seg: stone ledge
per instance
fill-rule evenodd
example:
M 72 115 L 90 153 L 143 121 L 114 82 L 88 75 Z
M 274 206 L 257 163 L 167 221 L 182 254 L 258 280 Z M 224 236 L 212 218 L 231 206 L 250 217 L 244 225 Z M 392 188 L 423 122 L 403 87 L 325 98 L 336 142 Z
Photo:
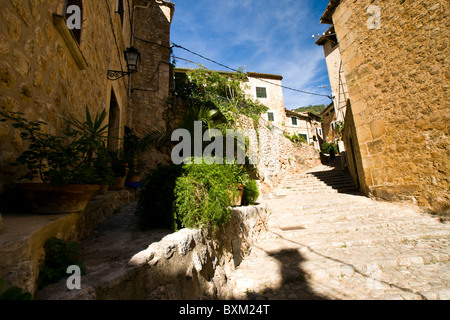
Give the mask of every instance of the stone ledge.
M 218 298 L 223 299 L 231 298 L 227 285 L 230 275 L 242 258 L 248 254 L 259 233 L 267 230 L 268 207 L 264 204 L 246 207 L 233 207 L 233 214 L 230 222 L 221 228 L 215 233 L 206 230 L 186 229 L 162 237 L 160 241 L 154 242 L 149 241 L 146 249 L 142 250 L 138 244 L 134 246 L 135 251 L 127 258 L 120 261 L 112 261 L 107 257 L 90 268 L 91 272 L 81 277 L 81 290 L 68 290 L 66 284 L 66 279 L 49 286 L 37 293 L 35 299 L 44 300 L 114 300 L 176 299 L 189 300 Z M 99 247 L 90 249 L 98 256 L 104 255 L 104 251 L 113 249 L 119 252 L 123 246 L 112 244 L 110 248 Z M 130 231 L 130 240 L 132 236 L 134 231 Z M 108 235 L 108 239 L 114 235 Z
M 131 196 L 130 191 L 125 191 L 109 192 L 104 195 L 97 195 L 88 204 L 84 211 L 75 213 L 52 215 L 40 215 L 25 213 L 3 214 L 3 227 L 0 231 L 0 278 L 6 279 L 10 285 L 15 285 L 34 294 L 36 288 L 36 280 L 45 255 L 43 247 L 46 241 L 53 236 L 68 241 L 78 241 L 90 234 L 98 224 L 111 215 L 118 209 L 130 201 Z

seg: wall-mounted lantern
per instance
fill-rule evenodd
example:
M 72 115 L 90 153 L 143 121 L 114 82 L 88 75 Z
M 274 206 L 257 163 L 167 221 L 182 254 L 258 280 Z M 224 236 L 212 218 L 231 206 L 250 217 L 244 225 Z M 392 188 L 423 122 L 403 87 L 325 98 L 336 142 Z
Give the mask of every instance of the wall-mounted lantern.
M 127 67 L 128 71 L 126 72 L 122 71 L 110 70 L 109 69 L 107 75 L 109 80 L 117 80 L 121 78 L 126 75 L 128 75 L 132 73 L 137 72 L 139 63 L 140 61 L 140 55 L 139 51 L 135 48 L 133 47 L 129 47 L 124 53 L 125 59 L 127 63 Z

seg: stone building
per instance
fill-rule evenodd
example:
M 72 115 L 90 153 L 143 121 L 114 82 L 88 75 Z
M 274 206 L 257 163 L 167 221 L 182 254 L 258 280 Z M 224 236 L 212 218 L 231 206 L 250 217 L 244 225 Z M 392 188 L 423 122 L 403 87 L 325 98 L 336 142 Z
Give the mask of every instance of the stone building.
M 334 103 L 331 103 L 323 110 L 321 114 L 322 120 L 323 138 L 325 142 L 330 142 L 334 141 L 337 137 L 335 129 L 335 125 L 337 120 L 336 118 L 336 114 L 335 110 Z
M 270 109 L 262 116 L 265 120 L 270 122 L 277 127 L 281 128 L 285 125 L 287 118 L 286 118 L 283 95 L 282 84 L 283 76 L 261 73 L 250 72 L 247 73 L 249 82 L 246 85 L 245 92 L 251 97 L 268 107 Z
M 329 77 L 333 100 L 333 104 L 336 120 L 337 121 L 344 121 L 346 109 L 346 102 L 348 98 L 348 90 L 344 71 L 342 67 L 342 63 L 339 46 L 333 25 L 314 43 L 323 47 Z
M 61 117 L 68 118 L 71 114 L 83 118 L 85 105 L 94 113 L 105 109 L 109 112 L 110 135 L 123 137 L 125 126 L 135 127 L 138 133 L 144 133 L 146 127 L 161 122 L 162 99 L 168 95 L 170 51 L 170 27 L 174 6 L 171 2 L 150 0 L 103 0 L 99 1 L 57 0 L 48 1 L 4 0 L 0 9 L 0 109 L 23 112 L 29 120 L 41 120 L 48 123 L 48 133 L 60 134 L 66 125 Z M 19 173 L 9 165 L 25 147 L 18 131 L 5 123 L 0 123 L 0 195 L 6 186 L 14 185 Z M 141 63 L 137 73 L 114 80 L 108 80 L 108 70 L 128 71 L 123 52 L 132 45 L 141 52 Z M 80 28 L 68 24 L 78 17 L 66 9 L 72 5 L 79 6 L 81 15 Z M 110 138 L 110 143 L 119 148 L 120 140 Z
M 170 76 L 170 26 L 174 12 L 174 3 L 162 0 L 97 0 L 93 1 L 77 0 L 3 0 L 0 9 L 0 110 L 24 113 L 26 119 L 43 121 L 48 124 L 46 132 L 58 135 L 66 129 L 66 122 L 62 119 L 72 115 L 83 121 L 87 105 L 92 115 L 105 109 L 108 113 L 109 134 L 108 145 L 114 149 L 121 148 L 124 135 L 125 125 L 133 128 L 137 134 L 142 135 L 155 126 L 164 126 L 162 113 L 169 90 Z M 7 214 L 0 216 L 0 277 L 10 283 L 32 293 L 36 292 L 39 272 L 44 260 L 44 242 L 53 236 L 69 241 L 77 241 L 86 236 L 103 220 L 130 200 L 130 191 L 111 192 L 91 201 L 84 211 L 50 216 L 9 213 L 20 207 L 13 197 L 14 186 L 22 173 L 9 164 L 27 147 L 18 130 L 14 129 L 9 122 L 0 122 L 0 201 L 2 208 L 7 207 Z M 124 52 L 133 47 L 140 52 L 140 64 L 136 73 L 129 74 Z M 162 161 L 162 156 L 151 150 L 148 159 L 151 166 Z
M 348 163 L 350 171 L 359 184 L 364 194 L 390 200 L 410 200 L 436 212 L 448 212 L 450 204 L 449 187 L 450 168 L 449 164 L 450 148 L 448 139 L 450 133 L 449 102 L 449 36 L 450 32 L 449 3 L 443 0 L 395 1 L 371 1 L 331 0 L 321 19 L 322 23 L 334 25 L 348 90 L 347 110 L 345 119 L 344 140 L 348 154 Z
M 320 141 L 323 140 L 323 135 L 321 123 L 321 118 L 313 113 L 307 112 L 301 113 L 286 109 L 285 112 L 287 119 L 286 123 L 284 127 L 285 132 L 291 135 L 295 134 L 304 137 L 305 141 L 308 145 L 313 145 L 316 150 L 320 149 Z

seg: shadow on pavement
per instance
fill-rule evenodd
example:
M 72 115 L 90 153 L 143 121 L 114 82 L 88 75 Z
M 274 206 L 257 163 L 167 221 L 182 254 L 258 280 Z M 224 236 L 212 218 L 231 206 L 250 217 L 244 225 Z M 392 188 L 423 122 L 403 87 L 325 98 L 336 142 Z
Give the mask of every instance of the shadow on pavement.
M 282 249 L 282 250 L 268 253 L 270 257 L 274 258 L 279 261 L 280 265 L 279 271 L 282 278 L 280 287 L 269 287 L 258 293 L 252 292 L 248 292 L 248 299 L 253 300 L 260 300 L 264 299 L 271 300 L 329 300 L 329 298 L 317 293 L 309 286 L 305 271 L 303 271 L 301 265 L 305 260 L 303 256 L 295 249 Z

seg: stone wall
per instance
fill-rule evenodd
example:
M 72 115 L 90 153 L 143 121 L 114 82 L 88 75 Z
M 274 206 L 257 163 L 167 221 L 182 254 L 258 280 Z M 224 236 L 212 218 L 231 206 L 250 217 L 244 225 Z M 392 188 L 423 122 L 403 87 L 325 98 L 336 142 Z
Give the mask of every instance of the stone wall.
M 322 112 L 323 124 L 323 131 L 324 139 L 326 142 L 330 142 L 334 141 L 337 136 L 335 131 L 333 130 L 332 129 L 331 124 L 332 122 L 337 120 L 336 117 L 335 109 L 333 104 L 331 104 Z
M 158 2 L 154 1 L 135 0 L 134 45 L 141 53 L 141 62 L 139 72 L 132 75 L 131 99 L 130 123 L 132 123 L 134 131 L 138 136 L 142 137 L 151 130 L 158 128 L 165 128 L 166 126 L 163 116 L 169 91 L 169 87 L 171 79 L 170 52 L 170 28 L 175 9 L 174 5 L 169 2 L 165 1 Z M 142 162 L 146 164 L 144 171 L 155 167 L 159 164 L 167 162 L 167 156 L 155 149 L 153 149 L 142 156 Z
M 273 112 L 275 118 L 273 122 L 275 126 L 281 127 L 285 124 L 287 120 L 285 112 L 283 93 L 281 85 L 282 76 L 261 74 L 259 73 L 253 73 L 249 72 L 248 75 L 249 82 L 244 84 L 246 93 L 251 99 L 256 100 L 260 102 L 269 108 L 269 112 Z M 262 87 L 266 88 L 267 98 L 256 98 L 256 87 Z M 267 114 L 263 115 L 265 120 L 268 120 Z
M 7 280 L 10 285 L 15 285 L 33 294 L 37 288 L 37 281 L 45 256 L 44 245 L 47 240 L 54 237 L 69 241 L 79 241 L 87 236 L 103 221 L 112 215 L 131 200 L 133 194 L 124 190 L 119 192 L 109 192 L 105 195 L 98 195 L 89 203 L 84 211 L 70 214 L 52 215 L 9 214 L 4 216 L 4 225 L 0 232 L 0 278 Z
M 299 172 L 303 172 L 315 166 L 320 165 L 320 156 L 313 147 L 303 143 L 298 144 L 294 143 L 285 137 L 282 130 L 274 126 L 270 127 L 268 122 L 263 119 L 260 120 L 257 130 L 254 129 L 253 121 L 245 117 L 239 119 L 241 129 L 247 134 L 250 145 L 250 152 L 251 158 L 257 169 L 261 183 L 261 193 L 270 193 L 273 189 L 284 176 L 290 173 Z
M 157 242 L 149 243 L 148 248 L 134 254 L 131 258 L 120 264 L 109 261 L 104 261 L 108 266 L 104 272 L 94 272 L 81 277 L 81 290 L 67 290 L 65 279 L 54 285 L 50 285 L 38 293 L 37 299 L 50 300 L 109 300 L 113 299 L 126 300 L 141 300 L 145 299 L 156 300 L 166 299 L 185 300 L 210 299 L 231 299 L 231 291 L 227 287 L 230 274 L 247 254 L 260 232 L 267 231 L 268 208 L 264 205 L 233 208 L 232 218 L 227 224 L 214 233 L 208 230 L 184 229 L 166 236 Z
M 47 131 L 54 134 L 60 133 L 66 126 L 61 117 L 67 118 L 72 114 L 84 119 L 85 105 L 89 107 L 92 114 L 105 108 L 109 111 L 112 90 L 114 91 L 119 109 L 118 120 L 119 126 L 123 127 L 126 123 L 127 92 L 128 82 L 126 77 L 116 81 L 107 81 L 107 69 L 126 70 L 123 52 L 130 43 L 128 10 L 124 14 L 124 26 L 122 27 L 119 16 L 116 12 L 117 0 L 97 1 L 83 1 L 83 19 L 80 45 L 73 39 L 63 37 L 71 34 L 63 22 L 62 32 L 54 22 L 54 14 L 62 14 L 62 0 L 40 0 L 36 1 L 20 0 L 3 0 L 0 11 L 0 109 L 23 112 L 29 120 L 43 120 L 49 124 Z M 6 123 L 0 123 L 0 195 L 6 185 L 13 184 L 20 173 L 9 165 L 26 146 L 19 132 Z
M 397 1 L 342 0 L 331 15 L 340 45 L 343 67 L 347 80 L 360 158 L 357 163 L 362 190 L 367 194 L 391 200 L 399 199 L 411 200 L 439 212 L 448 210 L 450 201 L 448 192 L 450 172 L 449 162 L 450 148 L 448 139 L 450 124 L 448 112 L 449 64 L 449 3 L 443 0 Z M 375 16 L 378 7 L 380 14 L 379 19 Z

